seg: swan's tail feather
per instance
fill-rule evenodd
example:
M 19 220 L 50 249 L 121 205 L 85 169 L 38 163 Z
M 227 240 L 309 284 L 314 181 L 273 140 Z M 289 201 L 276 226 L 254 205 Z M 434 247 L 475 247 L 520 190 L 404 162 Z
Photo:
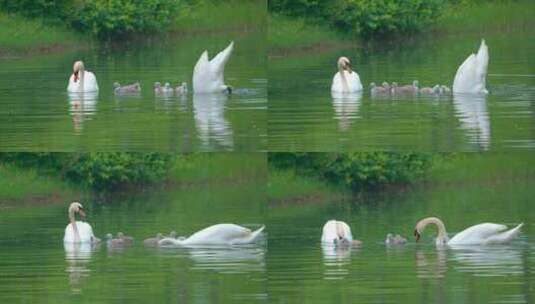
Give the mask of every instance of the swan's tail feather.
M 487 69 L 489 60 L 489 54 L 488 47 L 486 44 L 484 39 L 482 39 L 480 47 L 476 56 L 477 60 L 477 72 L 479 77 L 483 77 L 482 78 L 484 82 L 487 73 Z
M 265 228 L 265 225 L 264 225 L 258 229 L 257 230 L 252 232 L 250 238 L 249 237 L 249 242 L 252 243 L 256 241 L 261 237 L 262 233 Z
M 222 51 L 217 54 L 210 62 L 211 66 L 214 68 L 217 73 L 222 72 L 232 53 L 234 45 L 234 41 L 231 41 L 229 45 Z
M 523 226 L 523 222 L 517 226 L 516 227 L 501 233 L 495 235 L 488 238 L 487 243 L 488 244 L 502 244 L 511 242 L 521 231 L 521 227 Z

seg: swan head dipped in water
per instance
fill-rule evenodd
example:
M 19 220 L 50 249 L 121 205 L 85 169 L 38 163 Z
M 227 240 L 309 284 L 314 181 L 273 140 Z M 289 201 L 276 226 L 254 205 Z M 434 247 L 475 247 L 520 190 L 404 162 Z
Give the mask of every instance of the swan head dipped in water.
M 421 220 L 417 223 L 414 230 L 414 235 L 417 243 L 420 240 L 421 236 L 427 225 L 432 224 L 436 225 L 438 230 L 438 235 L 436 240 L 436 244 L 439 245 L 445 245 L 449 240 L 445 227 L 442 221 L 439 219 L 435 217 L 429 217 Z

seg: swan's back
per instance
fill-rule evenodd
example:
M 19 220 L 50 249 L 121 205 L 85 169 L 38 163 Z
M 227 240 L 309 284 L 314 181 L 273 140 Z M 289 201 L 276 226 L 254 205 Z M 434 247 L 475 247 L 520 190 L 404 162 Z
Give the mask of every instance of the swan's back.
M 338 239 L 338 233 L 337 229 L 341 229 L 343 236 L 349 241 L 353 241 L 351 230 L 349 226 L 345 222 L 341 221 L 331 220 L 325 224 L 323 228 L 321 242 L 329 244 L 334 244 L 334 241 Z
M 88 71 L 84 71 L 84 86 L 83 91 L 81 91 L 80 84 L 80 78 L 78 81 L 74 82 L 74 76 L 72 73 L 69 79 L 68 89 L 67 87 L 68 92 L 94 92 L 99 90 L 98 85 L 96 78 L 96 77 L 93 73 Z
M 507 229 L 506 225 L 490 223 L 483 223 L 476 225 L 472 226 L 460 232 L 453 237 L 448 243 L 450 245 L 469 245 L 482 244 L 486 243 L 487 239 L 490 237 L 500 233 Z
M 233 244 L 245 242 L 252 242 L 251 237 L 256 236 L 259 231 L 261 232 L 263 228 L 260 229 L 254 232 L 255 234 L 249 229 L 238 225 L 224 223 L 226 224 L 218 224 L 208 227 L 197 232 L 192 235 L 184 241 L 184 244 Z
M 345 71 L 339 71 L 334 75 L 331 88 L 331 92 L 340 93 L 353 93 L 362 91 L 363 88 L 360 79 L 359 75 L 354 71 L 350 72 L 343 70 Z M 345 87 L 341 73 L 343 73 L 347 83 L 347 88 Z
M 80 241 L 81 243 L 92 242 L 94 236 L 92 228 L 88 223 L 81 221 L 76 221 L 76 225 L 80 236 Z M 71 243 L 75 242 L 74 233 L 74 231 L 71 223 L 69 223 L 66 228 L 65 231 L 64 238 L 64 242 Z
M 477 54 L 471 54 L 461 65 L 458 69 L 454 79 L 453 87 L 453 91 L 457 93 L 487 93 L 486 86 L 486 77 L 489 59 L 488 47 L 483 39 Z

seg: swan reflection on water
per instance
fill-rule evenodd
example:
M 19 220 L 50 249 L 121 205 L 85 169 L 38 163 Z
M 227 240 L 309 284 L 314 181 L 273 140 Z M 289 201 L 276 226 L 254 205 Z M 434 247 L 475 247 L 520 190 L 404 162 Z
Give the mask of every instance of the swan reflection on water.
M 224 116 L 225 112 L 226 104 L 228 100 L 228 95 L 223 93 L 219 94 L 193 94 L 193 105 L 194 117 L 199 139 L 201 140 L 203 149 L 208 150 L 213 150 L 216 148 L 222 148 L 226 150 L 232 150 L 234 144 L 233 139 L 233 131 L 230 122 L 226 120 Z
M 96 114 L 97 110 L 98 95 L 98 91 L 95 92 L 76 93 L 70 92 L 68 94 L 68 98 L 70 107 L 69 110 L 70 114 L 72 117 L 74 129 L 76 134 L 81 134 L 83 130 L 85 120 L 90 120 L 92 116 Z
M 334 118 L 338 123 L 338 128 L 343 131 L 347 130 L 351 127 L 351 123 L 355 120 L 359 118 L 358 113 L 359 108 L 361 103 L 362 96 L 362 92 L 350 93 L 341 93 L 331 92 L 332 102 L 335 114 Z
M 421 279 L 440 279 L 445 277 L 447 269 L 447 248 L 441 248 L 437 247 L 427 251 L 427 252 L 422 248 L 417 248 L 416 255 L 417 277 Z M 432 257 L 432 255 L 436 255 L 436 257 Z
M 243 245 L 221 246 L 193 246 L 177 248 L 160 247 L 153 249 L 163 256 L 167 256 L 187 258 L 193 262 L 192 269 L 213 271 L 221 273 L 238 273 L 265 272 L 265 266 L 266 244 L 261 242 L 252 244 Z
M 487 107 L 486 96 L 485 94 L 454 94 L 453 98 L 453 102 L 456 114 L 461 123 L 461 128 L 466 131 L 471 143 L 476 143 L 482 150 L 488 150 L 490 146 L 491 140 L 490 120 Z
M 84 282 L 90 275 L 90 269 L 87 267 L 91 259 L 92 253 L 99 249 L 100 244 L 84 243 L 74 243 L 64 242 L 65 258 L 67 265 L 66 271 L 68 274 L 70 286 L 73 293 L 81 293 Z
M 451 259 L 457 262 L 456 269 L 461 272 L 471 273 L 477 276 L 499 276 L 522 275 L 524 272 L 522 261 L 522 247 L 511 245 L 489 245 L 487 246 L 451 246 Z
M 336 246 L 328 244 L 321 244 L 322 250 L 324 269 L 324 279 L 329 280 L 333 280 L 344 279 L 350 272 L 351 259 L 351 255 L 352 251 L 359 249 L 354 247 L 348 246 Z

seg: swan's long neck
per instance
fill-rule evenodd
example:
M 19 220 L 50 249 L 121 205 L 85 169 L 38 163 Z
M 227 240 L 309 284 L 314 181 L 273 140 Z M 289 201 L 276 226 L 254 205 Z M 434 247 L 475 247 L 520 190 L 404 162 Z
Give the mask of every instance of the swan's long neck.
M 347 81 L 345 74 L 345 70 L 342 66 L 341 68 L 340 66 L 339 71 L 341 78 L 343 90 L 345 92 L 349 92 L 348 82 Z
M 74 236 L 74 242 L 78 243 L 79 241 L 80 243 L 80 237 L 79 232 L 77 228 L 76 221 L 75 217 L 74 210 L 70 209 L 69 212 L 69 217 L 71 225 L 73 230 Z
M 428 218 L 423 219 L 417 224 L 417 228 L 420 232 L 424 232 L 423 231 L 427 225 L 432 224 L 436 225 L 437 226 L 438 232 L 437 240 L 442 241 L 447 241 L 448 238 L 444 223 L 438 218 L 434 217 L 430 217 Z
M 80 92 L 83 92 L 84 90 L 84 77 L 85 71 L 84 67 L 81 67 L 79 71 L 79 75 L 80 75 L 79 79 L 80 83 L 79 88 L 80 86 Z

